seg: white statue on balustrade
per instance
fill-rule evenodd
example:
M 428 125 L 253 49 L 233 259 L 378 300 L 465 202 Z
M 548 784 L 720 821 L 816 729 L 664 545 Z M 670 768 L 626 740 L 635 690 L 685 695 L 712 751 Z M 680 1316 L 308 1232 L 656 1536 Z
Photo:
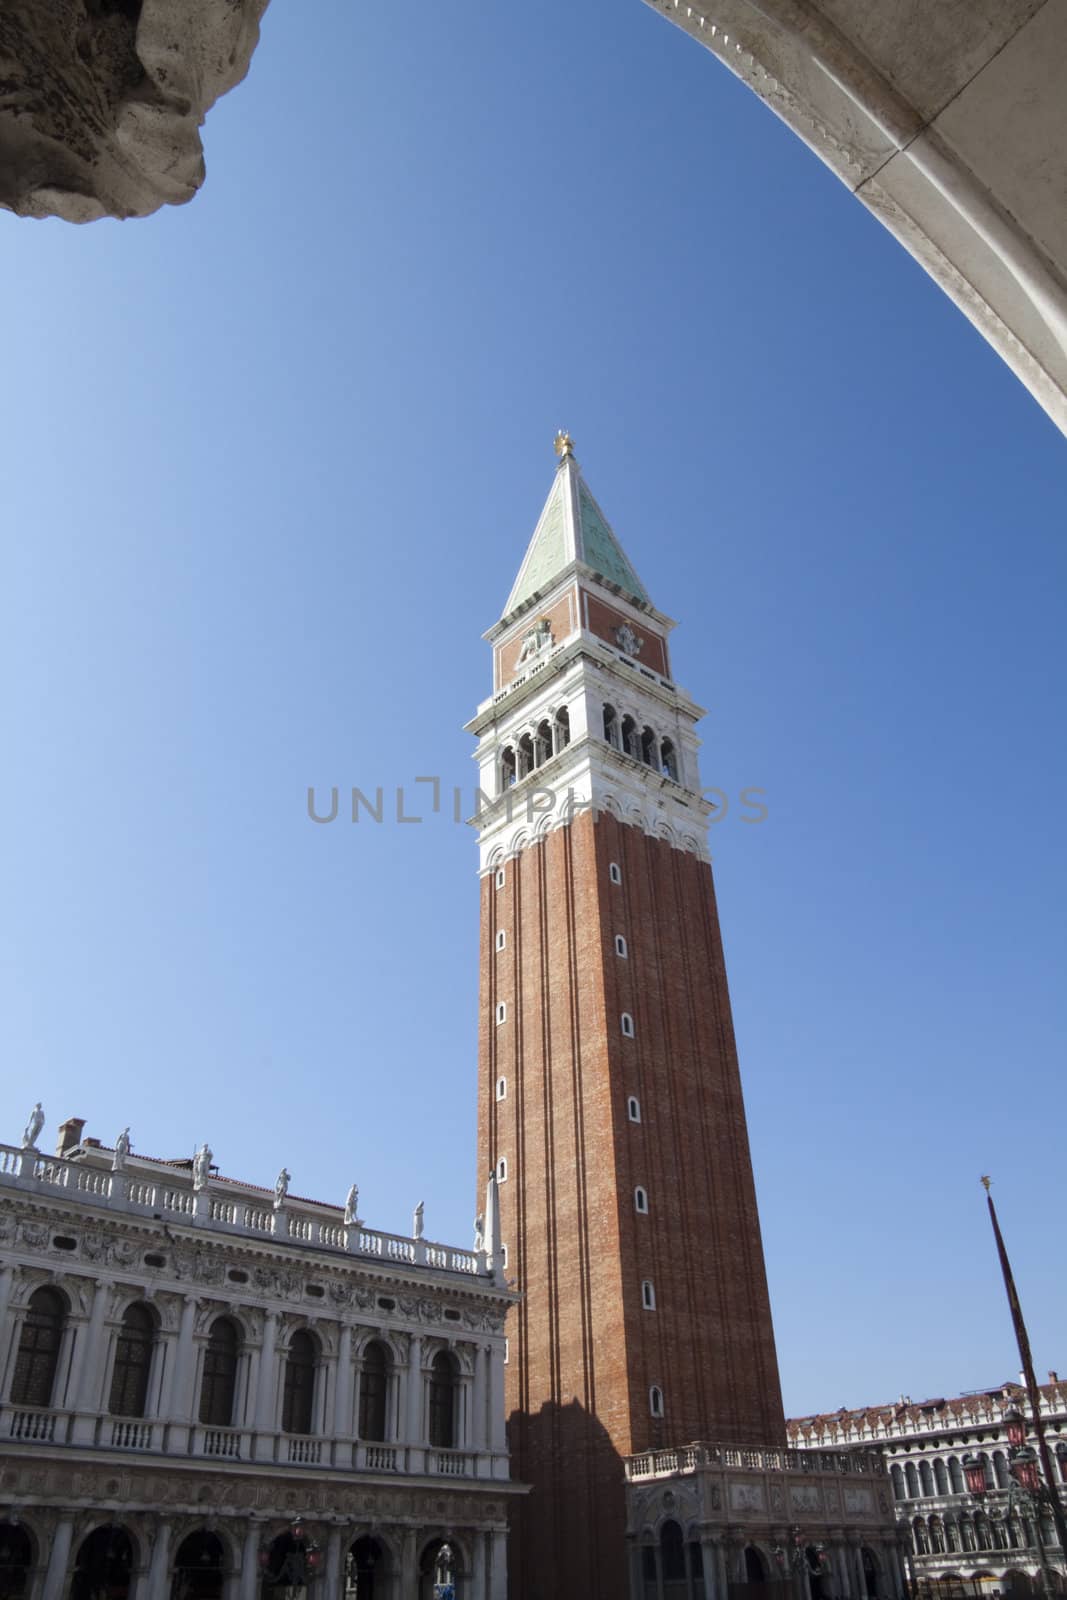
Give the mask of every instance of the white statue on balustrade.
M 36 1142 L 44 1125 L 45 1117 L 41 1102 L 37 1101 L 34 1107 L 22 1137 L 22 1149 L 36 1149 Z
M 480 1214 L 475 1218 L 474 1229 L 474 1241 L 473 1248 L 476 1253 L 483 1251 L 485 1247 L 484 1226 L 484 1214 Z
M 424 1226 L 424 1202 L 420 1200 L 414 1209 L 412 1237 L 416 1240 L 420 1240 L 423 1236 Z
M 199 1192 L 205 1188 L 209 1177 L 213 1159 L 213 1153 L 206 1141 L 194 1152 L 193 1165 L 193 1185 L 194 1191 Z
M 344 1211 L 344 1224 L 349 1227 L 357 1226 L 360 1220 L 358 1216 L 358 1200 L 359 1192 L 358 1187 L 354 1182 L 347 1193 Z
M 274 1198 L 274 1209 L 278 1209 L 284 1204 L 288 1194 L 291 1176 L 287 1168 L 283 1167 L 276 1180 Z
M 128 1126 L 117 1136 L 113 1154 L 112 1169 L 115 1172 L 121 1172 L 124 1168 L 131 1149 L 130 1130 Z

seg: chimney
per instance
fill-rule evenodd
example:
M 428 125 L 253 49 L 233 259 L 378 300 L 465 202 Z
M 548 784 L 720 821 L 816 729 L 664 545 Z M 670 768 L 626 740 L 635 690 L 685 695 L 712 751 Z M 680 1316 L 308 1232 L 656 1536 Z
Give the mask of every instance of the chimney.
M 60 1125 L 58 1131 L 58 1141 L 55 1152 L 55 1156 L 64 1156 L 72 1149 L 78 1146 L 81 1141 L 81 1136 L 85 1123 L 85 1119 L 77 1118 L 71 1118 Z

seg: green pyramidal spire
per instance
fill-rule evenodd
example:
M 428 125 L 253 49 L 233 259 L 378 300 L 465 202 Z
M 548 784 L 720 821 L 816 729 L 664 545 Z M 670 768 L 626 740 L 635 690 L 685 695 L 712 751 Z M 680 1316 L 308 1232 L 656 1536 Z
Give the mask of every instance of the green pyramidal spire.
M 505 607 L 505 617 L 551 585 L 572 563 L 579 563 L 641 603 L 651 604 L 648 594 L 584 480 L 575 457 L 571 437 L 562 431 L 557 437 L 556 447 L 560 460 L 552 486 Z

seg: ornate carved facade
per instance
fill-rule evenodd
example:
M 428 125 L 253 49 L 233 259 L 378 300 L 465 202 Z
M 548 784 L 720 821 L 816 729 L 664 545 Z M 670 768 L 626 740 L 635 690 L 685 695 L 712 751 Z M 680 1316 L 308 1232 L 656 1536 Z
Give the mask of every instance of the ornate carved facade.
M 51 1158 L 31 1146 L 0 1146 L 0 1590 L 32 1600 L 192 1600 L 245 1600 L 283 1593 L 290 1559 L 324 1599 L 413 1600 L 451 1579 L 461 1600 L 503 1600 L 507 1503 L 513 1494 L 503 1425 L 504 1314 L 511 1298 L 494 1257 L 495 1186 L 491 1184 L 481 1248 L 473 1252 L 372 1231 L 341 1208 L 292 1199 L 286 1182 L 271 1192 L 210 1176 L 210 1151 L 197 1162 L 151 1162 L 86 1140 Z

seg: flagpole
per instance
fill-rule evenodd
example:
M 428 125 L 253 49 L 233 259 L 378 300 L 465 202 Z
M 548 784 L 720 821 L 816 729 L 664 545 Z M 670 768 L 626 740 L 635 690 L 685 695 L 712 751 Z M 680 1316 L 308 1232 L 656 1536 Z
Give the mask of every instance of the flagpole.
M 1067 1525 L 1056 1484 L 1041 1413 L 1041 1400 L 1034 1370 L 1028 1335 L 1009 1259 L 990 1190 L 991 1179 L 983 1175 L 981 1182 L 986 1191 L 987 1204 L 1015 1332 L 1023 1378 L 1028 1398 L 1033 1430 L 1036 1435 L 1046 1494 L 1040 1497 L 1048 1502 L 1060 1547 L 1061 1560 L 1067 1563 Z

